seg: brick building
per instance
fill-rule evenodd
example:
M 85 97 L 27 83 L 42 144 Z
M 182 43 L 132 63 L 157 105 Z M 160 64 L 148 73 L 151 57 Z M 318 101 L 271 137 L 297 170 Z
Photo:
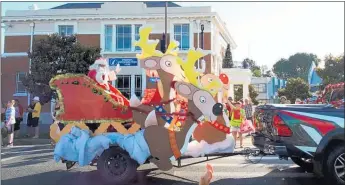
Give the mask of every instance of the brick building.
M 17 98 L 21 101 L 23 105 L 27 105 L 31 98 L 27 93 L 21 82 L 21 80 L 29 70 L 29 61 L 27 55 L 27 51 L 29 51 L 32 32 L 33 34 L 33 43 L 36 39 L 43 38 L 49 34 L 56 33 L 68 35 L 73 34 L 77 34 L 77 41 L 85 45 L 102 47 L 102 55 L 109 59 L 109 63 L 112 68 L 116 66 L 114 62 L 120 62 L 125 59 L 130 60 L 131 66 L 121 66 L 122 70 L 117 81 L 113 83 L 120 91 L 128 94 L 135 93 L 140 96 L 144 88 L 155 85 L 146 78 L 143 70 L 139 67 L 135 56 L 138 52 L 132 43 L 138 38 L 138 32 L 141 25 L 150 25 L 154 28 L 150 39 L 161 39 L 165 29 L 164 14 L 165 7 L 165 2 L 105 2 L 103 3 L 69 3 L 49 9 L 35 10 L 8 10 L 2 20 L 5 25 L 4 53 L 2 54 L 1 67 L 2 76 L 1 91 L 1 98 L 3 102 L 13 98 Z M 185 57 L 188 49 L 191 47 L 197 48 L 198 40 L 198 34 L 201 24 L 204 24 L 204 32 L 203 37 L 204 43 L 203 48 L 206 50 L 211 50 L 213 54 L 206 56 L 207 71 L 218 74 L 221 68 L 221 63 L 227 44 L 231 44 L 233 50 L 236 46 L 225 25 L 217 13 L 212 11 L 210 7 L 182 7 L 169 1 L 167 29 L 168 31 L 167 42 L 173 38 L 180 42 L 181 58 Z M 49 114 L 51 110 L 51 104 L 44 105 L 41 117 L 42 123 L 51 124 Z

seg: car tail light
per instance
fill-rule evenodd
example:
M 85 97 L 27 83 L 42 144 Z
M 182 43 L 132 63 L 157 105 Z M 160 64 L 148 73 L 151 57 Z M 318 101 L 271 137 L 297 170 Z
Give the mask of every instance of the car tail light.
M 292 132 L 290 128 L 287 126 L 281 118 L 280 116 L 276 115 L 275 115 L 273 119 L 273 126 L 276 130 L 276 134 L 277 136 L 288 137 L 292 136 Z

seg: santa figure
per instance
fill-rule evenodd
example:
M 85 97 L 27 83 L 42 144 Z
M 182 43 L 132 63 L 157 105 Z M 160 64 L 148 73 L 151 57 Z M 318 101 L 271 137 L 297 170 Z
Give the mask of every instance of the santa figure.
M 98 84 L 100 86 L 113 98 L 120 103 L 125 105 L 129 104 L 128 100 L 122 95 L 122 93 L 115 88 L 109 84 L 109 81 L 113 81 L 117 79 L 117 75 L 121 70 L 119 63 L 116 67 L 115 71 L 109 69 L 109 67 L 106 59 L 104 58 L 100 58 L 96 60 L 94 64 L 89 67 L 89 71 L 88 75 L 91 79 L 95 80 Z
M 116 67 L 115 71 L 110 71 L 107 61 L 105 58 L 100 58 L 96 60 L 94 64 L 90 66 L 88 76 L 92 79 L 99 83 L 98 84 L 102 86 L 109 92 L 110 88 L 109 85 L 109 81 L 112 81 L 117 79 L 116 74 L 118 74 L 121 70 L 119 63 Z

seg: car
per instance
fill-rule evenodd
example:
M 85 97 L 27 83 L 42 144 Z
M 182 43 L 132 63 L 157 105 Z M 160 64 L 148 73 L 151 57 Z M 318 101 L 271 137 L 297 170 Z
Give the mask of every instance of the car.
M 314 172 L 318 177 L 322 177 L 333 185 L 344 185 L 345 161 L 344 123 L 344 106 L 340 106 L 336 107 L 331 104 L 300 104 L 296 105 L 280 104 L 272 104 L 270 105 L 261 105 L 256 108 L 254 115 L 254 124 L 256 128 L 256 132 L 252 136 L 253 145 L 265 153 L 270 153 L 278 155 L 280 159 L 286 159 L 290 158 L 293 162 L 309 172 Z

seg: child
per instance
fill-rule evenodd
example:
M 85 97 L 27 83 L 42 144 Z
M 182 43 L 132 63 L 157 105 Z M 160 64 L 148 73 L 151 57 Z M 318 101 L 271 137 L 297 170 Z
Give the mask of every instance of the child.
M 240 147 L 243 148 L 243 140 L 242 135 L 240 132 L 240 130 L 241 126 L 246 119 L 245 116 L 245 112 L 240 102 L 235 102 L 234 106 L 229 100 L 228 103 L 230 105 L 231 109 L 231 119 L 230 121 L 231 131 L 235 141 L 235 145 L 236 147 L 237 134 L 239 135 L 240 143 Z

